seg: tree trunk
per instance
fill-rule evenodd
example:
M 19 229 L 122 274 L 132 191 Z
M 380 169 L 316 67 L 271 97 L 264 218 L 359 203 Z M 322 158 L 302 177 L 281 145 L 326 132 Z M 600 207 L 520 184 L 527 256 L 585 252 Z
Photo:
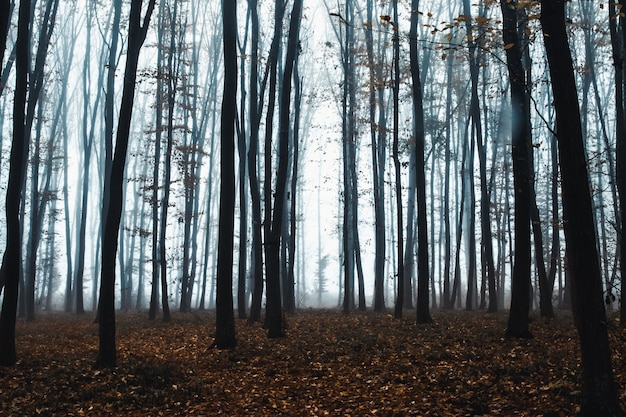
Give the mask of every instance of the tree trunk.
M 398 22 L 397 4 L 397 0 L 392 1 L 393 15 L 393 22 L 392 22 L 394 33 L 392 36 L 393 48 L 393 132 L 392 155 L 395 177 L 396 209 L 397 235 L 397 294 L 394 315 L 395 318 L 401 318 L 404 305 L 404 292 L 405 288 L 404 279 L 404 262 L 403 251 L 404 239 L 403 210 L 401 172 L 401 166 L 399 158 L 399 92 L 400 85 L 399 46 L 399 30 L 397 26 Z
M 514 208 L 515 216 L 515 256 L 513 270 L 511 296 L 511 305 L 506 335 L 510 337 L 528 338 L 533 337 L 529 330 L 530 286 L 530 210 L 531 193 L 530 182 L 531 171 L 530 156 L 531 148 L 530 115 L 529 103 L 526 98 L 525 72 L 522 63 L 522 50 L 523 46 L 517 31 L 518 21 L 518 9 L 505 1 L 501 1 L 501 6 L 503 17 L 503 33 L 505 45 L 513 45 L 506 49 L 507 65 L 511 87 L 511 104 L 512 118 L 519 122 L 513 125 L 512 138 L 512 149 L 515 204 Z
M 141 14 L 143 0 L 133 0 L 130 11 L 128 41 L 128 48 L 124 79 L 124 84 L 118 122 L 115 151 L 111 169 L 111 176 L 110 183 L 106 184 L 104 194 L 109 196 L 109 204 L 106 211 L 105 227 L 103 231 L 103 237 L 101 271 L 101 283 L 98 308 L 99 322 L 99 350 L 95 366 L 99 368 L 116 367 L 117 357 L 115 337 L 115 275 L 117 246 L 124 194 L 124 174 L 130 130 L 132 112 L 134 100 L 138 60 L 141 47 L 144 41 L 156 0 L 150 0 L 142 22 Z
M 429 284 L 430 278 L 428 248 L 427 215 L 425 165 L 424 151 L 425 147 L 424 116 L 422 88 L 418 55 L 418 42 L 417 38 L 418 14 L 412 12 L 409 36 L 411 77 L 412 81 L 413 107 L 413 118 L 415 134 L 416 172 L 417 212 L 418 243 L 417 314 L 417 323 L 424 323 L 432 322 L 429 309 Z M 412 0 L 412 10 L 418 10 L 420 0 Z
M 621 288 L 622 300 L 626 291 L 626 240 L 625 236 L 626 224 L 626 113 L 624 92 L 626 79 L 625 70 L 626 50 L 624 44 L 626 37 L 626 29 L 624 25 L 624 18 L 617 15 L 615 1 L 611 0 L 609 4 L 609 24 L 615 72 L 615 78 L 614 82 L 615 88 L 616 122 L 615 132 L 616 150 L 616 181 L 618 190 L 620 219 L 618 241 L 620 269 L 621 275 Z M 620 322 L 622 326 L 626 326 L 626 309 L 623 302 L 620 312 Z
M 235 132 L 237 77 L 237 6 L 236 1 L 222 0 L 223 15 L 222 20 L 224 56 L 224 92 L 222 103 L 220 146 L 221 173 L 220 192 L 219 226 L 217 270 L 216 321 L 216 331 L 213 346 L 221 349 L 232 348 L 236 345 L 232 290 L 233 274 L 233 267 L 235 188 Z
M 281 95 L 279 123 L 280 122 L 278 152 L 278 163 L 273 212 L 269 237 L 266 243 L 267 289 L 267 313 L 266 322 L 269 338 L 275 338 L 284 336 L 284 331 L 280 291 L 279 271 L 280 267 L 280 237 L 283 224 L 289 162 L 289 147 L 291 92 L 293 68 L 298 50 L 300 19 L 302 8 L 302 0 L 295 0 L 293 6 L 290 22 L 289 35 L 286 53 Z
M 252 267 L 253 293 L 248 322 L 260 322 L 262 296 L 263 292 L 263 257 L 262 234 L 261 199 L 259 183 L 257 174 L 258 164 L 259 127 L 261 118 L 260 114 L 258 92 L 258 74 L 259 24 L 257 0 L 248 0 L 248 6 L 250 10 L 251 24 L 250 87 L 249 109 L 251 126 L 250 133 L 250 140 L 248 152 L 248 171 L 252 209 Z
M 31 1 L 24 0 L 20 1 L 16 55 L 16 79 L 13 108 L 13 137 L 10 158 L 10 167 L 6 198 L 6 248 L 3 258 L 0 273 L 4 278 L 4 295 L 0 317 L 0 366 L 11 366 L 15 364 L 17 359 L 15 341 L 15 331 L 19 278 L 22 266 L 21 231 L 19 211 L 21 200 L 23 179 L 25 174 L 24 157 L 26 151 L 25 146 L 25 117 L 26 99 L 28 84 L 28 71 L 30 28 L 30 13 Z
M 581 416 L 620 416 L 624 414 L 620 405 L 614 380 L 608 336 L 606 313 L 604 308 L 600 268 L 595 238 L 595 226 L 593 218 L 592 204 L 574 73 L 565 24 L 565 3 L 561 0 L 545 0 L 541 5 L 541 21 L 544 43 L 549 66 L 556 116 L 559 157 L 562 179 L 564 226 L 566 241 L 567 268 L 572 289 L 572 307 L 577 328 L 580 337 L 582 381 Z

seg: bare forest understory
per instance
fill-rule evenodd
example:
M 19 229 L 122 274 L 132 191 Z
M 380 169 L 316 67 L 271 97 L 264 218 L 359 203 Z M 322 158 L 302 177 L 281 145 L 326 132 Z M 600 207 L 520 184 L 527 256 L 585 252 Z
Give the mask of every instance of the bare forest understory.
M 504 339 L 507 313 L 492 315 L 483 312 L 435 311 L 433 325 L 415 325 L 413 311 L 406 311 L 404 320 L 394 320 L 391 314 L 356 313 L 346 316 L 332 310 L 308 310 L 287 317 L 287 338 L 268 340 L 259 324 L 236 323 L 238 347 L 231 351 L 210 350 L 214 329 L 214 314 L 204 312 L 174 314 L 172 322 L 147 321 L 147 314 L 117 313 L 118 367 L 113 370 L 93 370 L 93 364 L 97 353 L 98 329 L 90 315 L 79 317 L 59 314 L 41 315 L 33 322 L 17 321 L 18 364 L 13 368 L 0 368 L 0 416 L 59 415 L 132 415 L 345 416 L 468 416 L 477 415 L 572 416 L 577 410 L 580 382 L 579 351 L 577 335 L 569 312 L 559 312 L 553 321 L 535 317 L 531 324 L 534 340 Z M 626 350 L 626 331 L 613 316 L 609 325 L 615 374 L 623 403 L 626 398 L 626 364 L 622 355 Z

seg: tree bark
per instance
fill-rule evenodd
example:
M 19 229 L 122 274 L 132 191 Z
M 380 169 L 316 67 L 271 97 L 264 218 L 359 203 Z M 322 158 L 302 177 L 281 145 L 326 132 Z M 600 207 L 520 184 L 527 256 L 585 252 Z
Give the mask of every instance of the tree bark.
M 105 227 L 103 231 L 103 237 L 101 271 L 101 283 L 98 308 L 99 322 L 99 350 L 95 365 L 97 369 L 116 367 L 117 357 L 115 335 L 115 275 L 119 228 L 121 218 L 124 193 L 124 175 L 135 91 L 139 53 L 145 39 L 149 23 L 155 4 L 155 0 L 150 0 L 142 22 L 141 13 L 143 0 L 133 0 L 131 4 L 129 23 L 128 50 L 124 78 L 124 84 L 118 122 L 115 151 L 111 168 L 111 178 L 109 183 L 105 185 L 104 194 L 109 196 L 109 204 L 106 210 Z
M 567 269 L 572 289 L 572 308 L 580 340 L 582 379 L 581 416 L 620 416 L 624 414 L 620 405 L 614 380 L 608 336 L 606 313 L 604 308 L 599 260 L 596 245 L 592 203 L 573 66 L 565 24 L 565 4 L 563 0 L 546 0 L 541 3 L 541 21 L 544 43 L 549 66 L 556 116 L 556 126 L 562 182 L 564 229 L 566 241 Z
M 415 138 L 416 168 L 415 172 L 416 178 L 417 205 L 418 261 L 417 296 L 417 323 L 432 323 L 429 307 L 429 287 L 430 275 L 428 249 L 427 215 L 425 165 L 425 160 L 424 156 L 425 144 L 424 116 L 422 86 L 418 56 L 418 41 L 417 37 L 418 17 L 419 0 L 412 0 L 412 10 L 409 36 L 410 56 L 410 65 L 412 82 L 414 134 Z
M 236 344 L 232 289 L 233 275 L 233 267 L 235 188 L 235 131 L 237 80 L 237 6 L 236 1 L 222 0 L 223 15 L 222 19 L 224 58 L 224 93 L 222 101 L 220 148 L 221 168 L 219 225 L 217 268 L 216 311 L 216 330 L 213 346 L 220 349 L 233 348 Z
M 532 335 L 529 330 L 530 284 L 530 264 L 531 260 L 530 243 L 530 203 L 531 199 L 530 178 L 531 174 L 530 155 L 531 141 L 529 103 L 526 99 L 525 73 L 522 64 L 522 47 L 520 38 L 517 31 L 518 21 L 518 9 L 515 4 L 502 1 L 501 6 L 503 17 L 503 37 L 505 45 L 512 45 L 506 49 L 507 65 L 511 87 L 511 103 L 512 119 L 517 121 L 512 127 L 512 150 L 514 189 L 515 235 L 515 242 L 511 297 L 511 305 L 506 335 L 510 337 L 531 338 Z
M 25 148 L 25 117 L 26 99 L 28 84 L 28 71 L 30 28 L 30 15 L 31 1 L 25 0 L 20 2 L 19 11 L 16 57 L 16 79 L 13 108 L 13 137 L 10 158 L 10 168 L 7 188 L 6 203 L 7 244 L 0 269 L 0 273 L 4 278 L 4 295 L 0 317 L 0 366 L 11 366 L 15 364 L 17 359 L 15 341 L 15 331 L 19 278 L 22 266 L 21 229 L 19 211 L 21 200 L 23 180 L 25 172 L 24 162 Z

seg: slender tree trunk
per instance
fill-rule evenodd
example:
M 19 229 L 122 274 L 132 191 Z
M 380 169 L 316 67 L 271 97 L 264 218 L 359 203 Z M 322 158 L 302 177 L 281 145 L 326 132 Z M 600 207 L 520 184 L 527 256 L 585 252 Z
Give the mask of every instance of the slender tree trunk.
M 259 183 L 257 174 L 258 166 L 258 155 L 260 116 L 258 89 L 258 74 L 259 24 L 257 0 L 248 0 L 251 18 L 251 45 L 249 89 L 250 93 L 249 108 L 251 125 L 250 134 L 250 140 L 248 152 L 248 171 L 252 209 L 252 269 L 253 293 L 248 322 L 260 322 L 262 296 L 263 292 L 263 257 L 262 234 L 261 200 Z
M 222 17 L 224 60 L 224 93 L 222 101 L 220 154 L 221 166 L 219 226 L 217 269 L 216 320 L 216 328 L 213 346 L 221 349 L 232 348 L 236 345 L 232 290 L 233 272 L 234 221 L 235 189 L 235 131 L 237 84 L 237 6 L 236 1 L 222 0 Z
M 139 53 L 145 39 L 149 23 L 155 4 L 155 0 L 150 0 L 142 22 L 141 15 L 143 0 L 133 0 L 130 8 L 128 50 L 124 78 L 124 84 L 118 122 L 115 152 L 111 168 L 111 178 L 109 184 L 105 183 L 105 189 L 104 194 L 109 196 L 109 204 L 106 210 L 105 228 L 103 232 L 103 237 L 101 271 L 101 282 L 98 311 L 99 315 L 99 350 L 95 366 L 99 368 L 116 367 L 117 357 L 115 335 L 115 279 L 116 257 L 119 229 L 121 218 L 124 192 L 124 171 L 126 160 L 135 90 Z
M 17 359 L 15 341 L 15 331 L 19 278 L 22 266 L 21 229 L 19 210 L 21 202 L 22 187 L 25 170 L 24 164 L 25 146 L 25 114 L 28 83 L 28 71 L 30 28 L 30 13 L 31 1 L 24 0 L 20 1 L 16 55 L 16 79 L 13 109 L 13 137 L 10 158 L 10 167 L 6 197 L 6 230 L 7 243 L 0 270 L 0 274 L 4 277 L 4 295 L 0 317 L 0 366 L 11 366 L 15 364 Z
M 288 252 L 289 256 L 288 267 L 288 275 L 285 302 L 285 310 L 290 313 L 294 312 L 296 308 L 295 279 L 296 248 L 297 230 L 299 191 L 299 183 L 298 178 L 299 174 L 300 142 L 300 123 L 302 99 L 302 81 L 299 75 L 298 66 L 298 60 L 299 52 L 296 53 L 293 72 L 294 94 L 293 152 L 290 199 L 291 204 L 289 220 L 290 231 L 289 236 L 290 236 Z
M 392 1 L 393 13 L 393 19 L 395 23 L 392 22 L 393 28 L 395 32 L 392 36 L 393 46 L 393 132 L 392 155 L 395 177 L 396 209 L 397 235 L 397 295 L 394 313 L 394 318 L 401 318 L 404 305 L 404 292 L 405 288 L 404 279 L 404 262 L 403 251 L 404 239 L 403 210 L 401 172 L 401 166 L 399 158 L 399 89 L 400 85 L 399 46 L 399 29 L 397 26 L 398 15 L 397 10 L 397 0 Z
M 302 8 L 302 0 L 295 0 L 293 6 L 290 22 L 289 35 L 286 53 L 281 96 L 279 124 L 280 122 L 278 154 L 278 163 L 272 222 L 269 237 L 266 243 L 267 289 L 267 316 L 268 338 L 275 338 L 284 336 L 284 331 L 280 291 L 279 273 L 280 261 L 279 255 L 280 235 L 283 224 L 289 161 L 290 110 L 291 104 L 291 93 L 293 69 L 298 50 L 300 19 Z
M 429 309 L 429 285 L 430 277 L 428 251 L 427 211 L 426 194 L 425 161 L 424 153 L 425 143 L 423 97 L 418 56 L 418 42 L 417 37 L 418 13 L 412 13 L 409 36 L 410 50 L 410 62 L 412 83 L 413 105 L 413 114 L 415 134 L 416 169 L 415 173 L 416 177 L 418 241 L 417 318 L 417 323 L 427 323 L 432 322 Z M 412 10 L 419 10 L 419 0 L 412 0 Z
M 246 35 L 243 44 L 240 48 L 241 54 L 240 76 L 241 94 L 238 123 L 237 136 L 237 146 L 239 166 L 238 174 L 239 196 L 239 237 L 238 260 L 237 285 L 237 311 L 239 319 L 246 319 L 247 295 L 246 289 L 247 273 L 248 247 L 248 194 L 246 185 L 247 173 L 247 161 L 246 157 L 247 147 L 246 139 L 247 133 L 245 119 L 242 115 L 245 115 L 246 87 L 245 61 L 247 58 L 246 52 L 247 36 L 248 27 L 246 26 Z M 249 100 L 254 101 L 254 97 Z

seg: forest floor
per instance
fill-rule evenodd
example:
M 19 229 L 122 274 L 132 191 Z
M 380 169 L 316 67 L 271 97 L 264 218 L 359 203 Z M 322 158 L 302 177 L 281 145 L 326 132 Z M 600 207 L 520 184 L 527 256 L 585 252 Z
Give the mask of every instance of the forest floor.
M 214 331 L 214 314 L 204 312 L 174 314 L 171 322 L 149 321 L 144 313 L 117 313 L 118 367 L 112 370 L 93 370 L 98 344 L 98 328 L 90 315 L 79 317 L 60 314 L 40 314 L 34 322 L 17 321 L 18 364 L 12 368 L 0 368 L 0 416 L 64 415 L 211 416 L 474 416 L 571 416 L 576 413 L 580 392 L 579 346 L 571 315 L 560 311 L 554 321 L 535 317 L 531 324 L 532 340 L 505 339 L 507 313 L 489 314 L 483 312 L 433 311 L 434 325 L 415 325 L 414 311 L 406 311 L 404 320 L 395 320 L 390 314 L 356 313 L 345 316 L 335 310 L 305 310 L 287 318 L 287 338 L 268 340 L 260 324 L 248 325 L 244 320 L 236 323 L 238 346 L 233 350 L 209 349 Z M 626 331 L 620 327 L 616 317 L 609 321 L 615 374 L 623 405 L 626 400 Z

